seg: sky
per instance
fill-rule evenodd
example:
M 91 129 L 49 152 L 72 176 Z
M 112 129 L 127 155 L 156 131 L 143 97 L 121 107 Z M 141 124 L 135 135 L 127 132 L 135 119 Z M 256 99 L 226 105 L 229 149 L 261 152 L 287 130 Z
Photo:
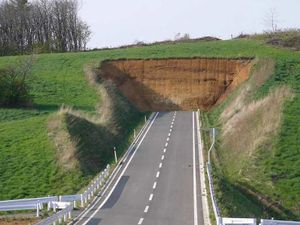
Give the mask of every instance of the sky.
M 212 36 L 224 39 L 229 39 L 231 35 L 236 36 L 242 33 L 258 33 L 270 29 L 270 13 L 272 10 L 278 28 L 300 28 L 300 0 L 79 0 L 80 4 L 80 15 L 83 20 L 87 22 L 90 27 L 92 32 L 92 36 L 88 46 L 89 48 L 114 47 L 122 45 L 131 44 L 138 41 L 142 41 L 147 43 L 155 41 L 160 41 L 168 39 L 173 39 L 177 33 L 188 33 L 191 38 L 206 36 Z

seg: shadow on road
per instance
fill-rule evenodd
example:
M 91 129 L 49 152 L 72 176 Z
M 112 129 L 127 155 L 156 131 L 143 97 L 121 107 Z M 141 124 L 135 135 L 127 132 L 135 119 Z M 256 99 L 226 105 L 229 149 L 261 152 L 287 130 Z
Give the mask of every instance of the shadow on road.
M 108 200 L 103 206 L 102 209 L 107 209 L 111 208 L 116 204 L 120 197 L 129 179 L 129 176 L 122 176 L 122 177 L 119 182 L 112 194 Z

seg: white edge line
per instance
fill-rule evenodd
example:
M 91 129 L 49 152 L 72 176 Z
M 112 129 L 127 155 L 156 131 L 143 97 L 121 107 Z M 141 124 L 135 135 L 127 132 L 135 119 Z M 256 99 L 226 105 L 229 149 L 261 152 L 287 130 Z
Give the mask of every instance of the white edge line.
M 115 188 L 118 184 L 121 178 L 125 172 L 130 163 L 138 149 L 149 131 L 153 124 L 155 120 L 159 113 L 156 113 L 155 118 L 154 116 L 153 120 L 147 129 L 145 133 L 139 143 L 131 157 L 128 161 L 127 164 L 122 172 L 119 176 L 118 180 L 117 180 L 112 188 L 105 199 L 94 212 L 82 225 L 86 225 L 95 215 L 102 207 L 106 202 L 111 195 Z
M 149 126 L 151 120 L 148 120 L 144 127 L 143 128 L 138 134 L 137 137 L 132 143 L 128 149 L 128 150 L 124 155 L 120 161 L 121 161 L 125 162 L 136 143 L 137 142 L 138 142 L 140 138 L 143 134 L 144 132 Z M 97 205 L 100 200 L 102 200 L 101 195 L 100 198 L 96 199 L 86 207 L 84 211 L 74 219 L 76 221 L 74 224 L 74 225 L 81 221 L 86 215 L 88 213 L 93 209 L 95 205 Z M 106 184 L 105 183 L 106 187 L 98 193 L 105 193 L 115 178 L 122 167 L 118 167 L 117 169 L 112 172 L 111 176 Z M 152 117 L 155 119 L 157 116 Z M 159 114 L 157 113 L 156 113 L 157 115 Z M 151 119 L 151 116 L 150 117 Z
M 199 117 L 200 117 L 200 112 L 199 110 L 196 114 L 196 120 L 198 145 L 199 159 L 200 166 L 199 167 L 200 183 L 202 190 L 203 190 L 201 195 L 202 197 L 202 205 L 204 225 L 211 225 L 209 214 L 208 200 L 207 197 L 207 191 L 205 179 L 205 170 L 205 165 L 203 157 L 203 144 L 201 135 L 200 130 L 201 125 Z
M 196 162 L 195 145 L 195 125 L 194 116 L 194 112 L 192 112 L 192 125 L 193 133 L 192 131 L 193 136 L 192 141 L 193 139 L 193 188 L 194 206 L 194 225 L 198 225 L 198 213 L 197 196 L 197 191 L 196 174 Z

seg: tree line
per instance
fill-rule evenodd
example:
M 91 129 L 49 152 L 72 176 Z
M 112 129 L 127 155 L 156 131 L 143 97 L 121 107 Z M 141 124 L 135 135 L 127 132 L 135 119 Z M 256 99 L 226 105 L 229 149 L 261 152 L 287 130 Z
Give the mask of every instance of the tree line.
M 40 52 L 61 52 L 85 50 L 91 33 L 89 27 L 84 21 L 79 18 L 78 12 L 79 8 L 77 0 L 35 0 L 31 1 L 25 0 L 0 0 L 0 56 L 31 53 L 35 51 Z

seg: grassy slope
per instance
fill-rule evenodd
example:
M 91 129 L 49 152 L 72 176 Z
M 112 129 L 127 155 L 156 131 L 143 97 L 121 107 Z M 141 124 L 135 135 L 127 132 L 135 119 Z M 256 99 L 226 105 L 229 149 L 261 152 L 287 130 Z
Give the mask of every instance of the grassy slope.
M 59 108 L 61 104 L 71 105 L 78 109 L 93 112 L 95 108 L 95 104 L 99 101 L 95 92 L 88 84 L 83 75 L 83 65 L 92 62 L 97 63 L 104 59 L 118 58 L 189 57 L 197 56 L 218 57 L 232 57 L 247 56 L 272 57 L 277 62 L 276 72 L 268 82 L 261 88 L 259 97 L 263 96 L 271 87 L 280 83 L 291 83 L 295 90 L 300 87 L 298 76 L 300 69 L 300 54 L 266 46 L 262 42 L 239 40 L 232 41 L 184 43 L 173 45 L 159 45 L 140 48 L 82 53 L 52 54 L 39 55 L 35 64 L 32 82 L 35 108 L 31 110 L 0 109 L 0 149 L 1 153 L 0 164 L 0 199 L 34 196 L 51 193 L 72 192 L 77 190 L 91 178 L 80 171 L 73 171 L 73 173 L 66 173 L 57 166 L 55 159 L 55 150 L 47 135 L 46 125 L 49 115 Z M 276 155 L 260 162 L 269 166 L 269 173 L 293 170 L 276 183 L 276 190 L 284 200 L 289 201 L 290 196 L 296 200 L 300 195 L 296 193 L 299 189 L 295 188 L 299 181 L 299 163 L 295 162 L 298 158 L 293 155 L 298 152 L 297 137 L 300 133 L 299 128 L 300 115 L 297 107 L 300 105 L 297 95 L 295 99 L 286 107 L 283 126 L 290 128 L 282 130 L 275 149 Z M 0 65 L 12 62 L 16 57 L 5 57 L 0 59 Z M 253 213 L 258 214 L 262 211 L 250 201 Z M 222 111 L 218 108 L 210 115 L 211 121 Z M 285 196 L 284 192 L 287 188 L 292 195 Z M 292 144 L 286 152 L 286 144 Z M 282 162 L 282 158 L 285 162 L 278 165 L 274 162 Z M 233 207 L 229 203 L 223 207 Z M 245 208 L 237 211 L 245 213 Z M 235 188 L 229 194 L 236 192 Z

